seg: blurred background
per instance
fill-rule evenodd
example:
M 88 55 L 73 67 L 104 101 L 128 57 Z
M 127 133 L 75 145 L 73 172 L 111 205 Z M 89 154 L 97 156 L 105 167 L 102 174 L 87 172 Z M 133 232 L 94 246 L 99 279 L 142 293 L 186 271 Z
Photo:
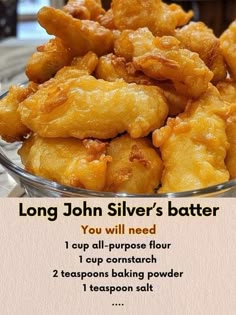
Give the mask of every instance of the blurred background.
M 11 36 L 16 36 L 21 39 L 30 39 L 43 38 L 48 36 L 44 30 L 39 26 L 36 20 L 36 14 L 40 7 L 47 5 L 51 5 L 55 7 L 62 7 L 66 1 L 60 0 L 0 0 L 0 39 Z M 188 0 L 182 1 L 177 0 L 173 1 L 166 0 L 165 2 L 169 4 L 174 2 L 179 4 L 187 10 L 189 9 L 193 9 L 195 13 L 194 20 L 201 20 L 214 30 L 216 35 L 220 35 L 223 30 L 228 26 L 230 22 L 236 18 L 236 0 L 210 0 L 192 1 Z M 107 10 L 110 6 L 110 0 L 103 0 L 103 5 Z

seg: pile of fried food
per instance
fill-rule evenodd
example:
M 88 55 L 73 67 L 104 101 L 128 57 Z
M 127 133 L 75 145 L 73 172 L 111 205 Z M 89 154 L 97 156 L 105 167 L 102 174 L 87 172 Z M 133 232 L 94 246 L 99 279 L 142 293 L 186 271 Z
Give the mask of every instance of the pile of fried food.
M 236 20 L 217 39 L 212 30 L 202 22 L 192 22 L 193 11 L 186 12 L 177 4 L 168 5 L 160 0 L 113 0 L 110 9 L 106 11 L 102 8 L 101 0 L 70 0 L 62 9 L 43 7 L 38 13 L 38 22 L 53 37 L 30 57 L 25 71 L 30 81 L 27 86 L 12 86 L 7 94 L 0 102 L 0 134 L 5 141 L 23 141 L 19 153 L 26 170 L 34 174 L 65 185 L 99 191 L 152 194 L 156 193 L 177 192 L 198 189 L 225 182 L 236 177 Z

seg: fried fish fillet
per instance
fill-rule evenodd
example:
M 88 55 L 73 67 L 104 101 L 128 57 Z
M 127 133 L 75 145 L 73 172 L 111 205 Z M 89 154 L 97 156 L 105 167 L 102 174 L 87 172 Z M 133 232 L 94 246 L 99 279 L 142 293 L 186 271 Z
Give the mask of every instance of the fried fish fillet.
M 171 80 L 179 93 L 193 98 L 197 98 L 207 90 L 208 84 L 213 77 L 213 74 L 201 59 L 198 54 L 187 49 L 181 48 L 180 42 L 175 38 L 171 36 L 164 36 L 160 38 L 156 37 L 155 42 L 156 48 L 150 52 L 148 52 L 141 56 L 133 58 L 134 64 L 137 69 L 143 71 L 148 76 L 157 80 Z
M 156 83 L 162 90 L 166 98 L 168 104 L 169 110 L 169 116 L 172 117 L 176 116 L 184 111 L 187 105 L 191 100 L 189 97 L 179 93 L 176 90 L 173 83 L 164 81 L 165 82 L 160 82 Z
M 31 55 L 26 66 L 26 71 L 25 69 L 26 74 L 30 81 L 38 83 L 42 83 L 48 80 L 54 76 L 58 70 L 65 66 L 70 64 L 72 60 L 73 56 L 71 50 L 58 38 L 54 38 L 56 39 L 51 39 L 44 45 L 37 47 L 37 51 Z
M 114 45 L 114 51 L 117 56 L 119 56 L 123 57 L 128 61 L 132 61 L 134 56 L 135 57 L 141 56 L 146 53 L 151 51 L 156 48 L 154 41 L 155 38 L 152 33 L 147 27 L 143 27 L 136 30 L 126 30 L 122 31 L 119 37 L 115 40 Z
M 29 130 L 21 121 L 20 115 L 17 111 L 19 104 L 24 100 L 32 93 L 33 93 L 33 89 L 31 85 L 26 87 L 14 85 L 9 88 L 7 95 L 0 100 L 0 134 L 3 139 L 9 142 L 12 142 L 22 140 L 22 138 L 28 134 Z
M 226 79 L 226 67 L 222 53 L 220 47 L 220 40 L 214 35 L 213 30 L 209 28 L 202 22 L 192 22 L 180 28 L 175 31 L 175 37 L 179 40 L 184 47 L 194 52 L 198 53 L 200 57 L 205 63 L 212 72 L 213 72 L 214 76 L 212 80 L 213 83 L 217 83 L 217 82 Z
M 113 62 L 113 59 L 117 57 L 116 56 L 112 54 L 108 54 L 99 58 L 98 64 L 96 68 L 95 75 L 97 79 L 102 79 L 106 81 L 112 82 L 122 78 L 125 76 L 123 75 L 127 75 L 127 72 L 125 66 L 121 68 L 122 67 L 116 67 Z
M 65 80 L 55 78 L 50 80 L 47 85 L 42 87 L 33 95 L 20 104 L 19 111 L 23 123 L 36 133 L 43 137 L 74 137 L 82 139 L 90 137 L 101 139 L 105 139 L 114 137 L 120 133 L 127 131 L 134 138 L 142 137 L 148 134 L 153 130 L 163 125 L 168 113 L 168 107 L 162 92 L 158 87 L 133 84 L 129 84 L 121 80 L 114 82 L 107 82 L 103 80 L 97 80 L 93 76 L 85 75 L 78 78 L 73 78 Z
M 78 57 L 74 58 L 71 64 L 72 67 L 75 67 L 80 70 L 83 71 L 88 74 L 92 74 L 95 70 L 97 66 L 98 62 L 98 57 L 94 52 L 90 51 L 81 57 Z
M 101 79 L 112 82 L 123 78 L 125 82 L 130 83 L 134 83 L 144 85 L 155 85 L 155 80 L 150 78 L 141 72 L 138 71 L 134 68 L 132 63 L 126 62 L 125 58 L 117 56 L 113 54 L 109 54 L 99 58 L 98 64 L 95 73 L 96 78 Z
M 162 172 L 162 162 L 159 155 L 152 145 L 150 140 L 146 138 L 136 139 L 132 139 L 128 134 L 113 139 L 109 145 L 106 153 L 111 156 L 112 160 L 108 165 L 107 170 L 107 180 L 105 190 L 114 192 L 141 193 L 154 193 L 156 189 L 159 185 Z
M 186 24 L 192 17 L 193 13 L 192 11 L 186 12 L 178 5 L 174 4 L 168 5 L 164 3 L 160 0 L 149 0 L 145 1 L 135 0 L 130 0 L 126 1 L 120 0 L 112 0 L 111 6 L 113 13 L 114 19 L 114 23 L 117 29 L 121 30 L 128 29 L 136 30 L 136 29 L 144 27 L 148 27 L 155 36 L 172 35 L 176 27 Z
M 39 10 L 37 17 L 40 24 L 49 34 L 54 35 L 59 38 L 71 49 L 73 54 L 78 56 L 82 56 L 88 52 L 88 51 L 92 51 L 98 55 L 102 55 L 111 52 L 113 48 L 114 37 L 112 31 L 102 26 L 97 22 L 90 20 L 81 20 L 74 18 L 70 15 L 61 10 L 50 7 L 44 7 Z
M 224 81 L 219 83 L 217 86 L 223 100 L 229 103 L 230 110 L 230 114 L 228 119 L 227 120 L 227 126 L 226 131 L 228 139 L 230 146 L 227 152 L 226 160 L 225 160 L 227 168 L 230 174 L 230 179 L 235 179 L 236 177 L 236 82 L 234 82 L 230 80 L 226 80 Z
M 73 78 L 77 78 L 83 75 L 89 74 L 89 75 L 93 73 L 95 70 L 98 64 L 98 58 L 96 54 L 90 51 L 82 57 L 75 57 L 72 61 L 70 66 L 66 66 L 61 69 L 56 73 L 55 78 L 59 80 L 65 80 Z M 44 86 L 45 86 L 49 84 L 45 82 Z M 49 82 L 50 85 L 50 80 Z
M 96 140 L 86 140 L 82 141 L 78 139 L 69 138 L 65 139 L 61 138 L 51 139 L 44 138 L 34 135 L 25 141 L 22 146 L 18 151 L 25 169 L 33 174 L 65 185 L 100 191 L 104 189 L 106 178 L 107 163 L 111 160 L 106 154 L 106 144 Z
M 236 21 L 232 22 L 229 26 L 223 33 L 220 37 L 220 44 L 221 50 L 227 64 L 229 73 L 234 80 L 236 80 Z
M 163 82 L 155 80 L 149 77 L 144 74 L 137 71 L 132 67 L 132 63 L 126 62 L 125 58 L 115 56 L 117 55 L 109 54 L 99 58 L 99 59 L 95 74 L 96 78 L 101 79 L 112 82 L 122 78 L 125 81 L 129 83 L 133 83 L 145 85 L 154 85 L 160 87 L 165 97 L 168 104 L 169 110 L 169 116 L 175 116 L 184 111 L 185 108 L 190 98 L 182 94 L 178 93 L 174 87 L 173 83 L 169 82 Z
M 114 30 L 116 29 L 114 22 L 114 18 L 112 9 L 109 9 L 109 10 L 105 12 L 106 13 L 99 15 L 97 18 L 97 22 L 98 20 L 99 24 L 109 29 Z
M 168 192 L 177 192 L 198 189 L 228 181 L 229 175 L 224 162 L 227 150 L 229 146 L 226 134 L 226 119 L 228 112 L 228 106 L 221 100 L 220 95 L 216 88 L 210 85 L 206 93 L 197 100 L 189 105 L 183 114 L 181 114 L 176 118 L 169 118 L 166 126 L 153 132 L 153 142 L 155 146 L 160 147 L 164 168 L 163 175 L 161 180 L 162 186 L 159 191 L 163 193 Z

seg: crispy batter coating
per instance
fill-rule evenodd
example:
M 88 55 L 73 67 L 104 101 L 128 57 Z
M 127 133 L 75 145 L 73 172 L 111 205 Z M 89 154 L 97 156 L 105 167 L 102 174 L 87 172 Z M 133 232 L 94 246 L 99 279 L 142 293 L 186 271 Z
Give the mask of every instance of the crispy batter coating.
M 103 80 L 97 80 L 93 77 L 88 75 L 65 80 L 53 78 L 47 85 L 42 87 L 33 95 L 20 105 L 19 110 L 22 121 L 33 131 L 44 137 L 68 137 L 70 136 L 82 139 L 89 137 L 104 139 L 114 137 L 118 134 L 127 131 L 133 138 L 144 137 L 153 130 L 163 125 L 165 119 L 168 113 L 168 108 L 164 96 L 159 88 L 152 86 L 145 86 L 133 84 L 129 84 L 121 80 L 114 82 L 107 82 Z
M 205 94 L 196 101 L 191 103 L 183 114 L 181 114 L 176 118 L 169 118 L 166 126 L 153 132 L 153 142 L 155 146 L 160 147 L 164 168 L 162 179 L 162 186 L 159 191 L 162 192 L 176 192 L 202 188 L 227 181 L 230 178 L 224 162 L 227 150 L 229 145 L 227 140 L 226 131 L 226 124 L 225 120 L 228 112 L 228 107 L 221 101 L 219 93 L 216 88 L 211 85 Z
M 159 155 L 147 138 L 137 139 L 133 139 L 127 134 L 112 140 L 108 148 L 107 152 L 112 158 L 112 162 L 108 164 L 107 173 L 107 181 L 105 189 L 107 191 L 133 193 L 137 194 L 140 193 L 154 193 L 156 189 L 159 185 L 162 172 L 162 162 Z
M 98 62 L 98 57 L 94 52 L 90 51 L 88 53 L 81 57 L 78 57 L 74 58 L 71 64 L 71 66 L 86 72 L 88 74 L 92 74 L 95 70 L 97 66 Z
M 236 20 L 230 24 L 228 28 L 223 33 L 220 37 L 220 46 L 224 57 L 228 67 L 228 70 L 231 76 L 235 81 L 236 79 Z
M 183 49 L 180 42 L 173 37 L 167 36 L 160 38 L 155 38 L 148 28 L 141 28 L 134 31 L 132 30 L 124 30 L 115 42 L 114 45 L 114 50 L 117 55 L 123 57 L 128 61 L 130 61 L 128 70 L 134 68 L 137 70 L 142 70 L 146 75 L 146 81 L 152 84 L 159 85 L 164 89 L 165 95 L 170 103 L 170 115 L 173 116 L 183 111 L 189 98 L 193 96 L 197 97 L 200 92 L 201 94 L 201 85 L 199 91 L 197 84 L 192 92 L 191 89 L 186 96 L 186 90 L 190 90 L 188 87 L 184 88 L 179 81 L 183 78 L 176 71 L 186 76 L 185 80 L 189 87 L 193 85 L 189 80 L 193 80 L 193 76 L 188 73 L 193 71 L 191 67 L 195 67 L 195 72 L 200 76 L 204 75 L 203 71 L 199 72 L 198 66 L 206 70 L 206 77 L 201 83 L 203 92 L 207 89 L 207 85 L 211 75 L 208 69 L 198 56 L 194 53 L 194 61 L 191 53 L 189 50 Z M 173 83 L 158 83 L 157 80 L 162 80 L 171 79 L 171 75 L 176 88 L 173 87 Z M 109 70 L 113 73 L 112 67 L 105 69 L 105 59 L 103 60 L 104 70 L 103 79 Z M 137 76 L 134 69 L 132 70 L 136 77 L 141 77 L 140 72 Z M 175 50 L 177 53 L 169 53 L 169 50 Z M 189 67 L 185 69 L 187 60 Z M 133 68 L 131 61 L 134 60 Z M 127 82 L 127 77 L 123 76 Z M 178 62 L 182 62 L 182 64 L 177 64 Z M 169 55 L 165 55 L 167 51 Z M 186 70 L 184 74 L 183 68 Z M 140 65 L 139 60 L 141 60 Z
M 113 54 L 109 54 L 99 58 L 99 61 L 96 70 L 95 74 L 96 78 L 101 79 L 112 82 L 121 79 L 129 83 L 135 83 L 145 85 L 155 85 L 155 80 L 150 78 L 142 73 L 138 71 L 134 68 L 132 63 L 126 62 L 125 58 L 121 57 L 117 57 L 117 56 Z
M 166 98 L 168 104 L 169 110 L 169 116 L 173 117 L 176 116 L 184 111 L 189 101 L 191 101 L 192 100 L 188 97 L 182 94 L 178 93 L 174 87 L 173 83 L 164 81 L 165 82 L 158 82 L 158 85 L 162 90 Z
M 227 78 L 229 79 L 227 79 L 223 81 L 218 83 L 216 86 L 223 100 L 229 103 L 236 103 L 236 82 L 231 79 Z
M 227 152 L 226 158 L 225 162 L 230 175 L 231 180 L 236 178 L 236 82 L 230 81 L 231 80 L 227 80 L 223 82 L 220 82 L 217 86 L 218 89 L 224 101 L 228 102 L 230 107 L 230 114 L 228 119 L 227 120 L 227 126 L 226 130 L 227 136 L 230 146 Z
M 129 0 L 125 1 L 121 0 L 112 0 L 111 7 L 113 11 L 114 23 L 117 29 L 122 30 L 127 29 L 131 29 L 135 30 L 144 27 L 148 27 L 153 34 L 158 36 L 169 35 L 173 34 L 176 27 L 186 24 L 192 17 L 193 13 L 192 11 L 186 12 L 178 5 L 174 4 L 168 5 L 159 0 L 149 0 L 145 1 L 135 0 Z
M 148 76 L 157 80 L 171 80 L 178 92 L 190 97 L 197 98 L 207 90 L 208 84 L 211 81 L 213 74 L 201 59 L 198 54 L 185 49 L 181 48 L 180 43 L 177 39 L 171 36 L 164 36 L 161 38 L 155 38 L 156 49 L 141 56 L 133 58 L 135 67 L 139 70 L 141 70 Z
M 186 12 L 177 4 L 168 5 L 160 0 L 112 0 L 111 8 L 107 11 L 102 8 L 101 0 L 70 0 L 60 9 L 44 6 L 38 13 L 38 21 L 47 32 L 56 37 L 39 47 L 29 60 L 26 69 L 26 74 L 31 82 L 25 87 L 13 86 L 0 102 L 0 136 L 7 141 L 23 140 L 23 144 L 19 152 L 26 170 L 36 175 L 65 185 L 99 191 L 124 192 L 134 194 L 144 194 L 186 191 L 203 188 L 226 181 L 236 176 L 236 21 L 234 21 L 218 40 L 213 31 L 200 21 L 188 23 L 193 15 L 192 11 Z M 226 79 L 227 69 L 232 79 Z
M 226 79 L 226 67 L 223 56 L 220 49 L 220 42 L 218 38 L 214 35 L 213 30 L 209 28 L 202 22 L 192 22 L 179 29 L 175 33 L 175 37 L 182 43 L 184 47 L 194 52 L 198 53 L 200 57 L 214 74 L 212 81 L 213 83 L 217 83 L 217 82 Z
M 66 13 L 61 10 L 50 7 L 44 7 L 38 11 L 38 20 L 41 26 L 50 34 L 60 38 L 72 51 L 74 55 L 82 56 L 89 51 L 92 51 L 98 55 L 102 55 L 108 53 L 112 51 L 114 39 L 111 31 L 102 26 L 97 22 L 89 20 L 81 20 L 74 18 L 69 14 Z
M 105 11 L 102 7 L 101 1 L 99 0 L 69 0 L 65 6 L 63 7 L 63 11 L 69 14 L 78 19 L 95 20 L 96 20 L 98 16 L 105 13 Z
M 32 81 L 38 83 L 42 83 L 48 80 L 54 76 L 58 70 L 65 66 L 70 64 L 72 60 L 73 56 L 71 50 L 58 38 L 54 38 L 56 39 L 51 39 L 44 45 L 37 47 L 37 51 L 30 57 L 26 66 L 26 70 L 25 71 L 28 78 Z
M 24 142 L 22 147 L 18 151 L 26 170 L 35 175 L 66 185 L 93 190 L 103 190 L 105 185 L 107 164 L 111 160 L 106 154 L 106 144 L 96 140 L 86 140 L 82 141 L 77 139 L 70 138 L 64 139 L 60 138 L 52 139 L 42 138 L 38 136 L 33 136 Z
M 125 73 L 126 76 L 127 74 L 126 67 L 117 67 L 112 63 L 113 58 L 116 58 L 116 56 L 112 54 L 110 54 L 100 57 L 98 63 L 95 73 L 96 78 L 101 79 L 112 82 L 122 78 L 124 76 L 121 74 Z
M 56 73 L 55 78 L 58 79 L 65 80 L 73 78 L 77 78 L 83 75 L 90 74 L 92 74 L 95 70 L 97 66 L 98 62 L 98 58 L 96 54 L 90 51 L 82 57 L 75 57 L 72 61 L 71 65 L 70 66 L 66 66 L 61 69 Z M 45 86 L 48 85 L 46 81 Z
M 21 122 L 20 115 L 17 111 L 19 104 L 29 96 L 33 91 L 33 86 L 29 85 L 29 87 L 25 87 L 14 85 L 10 87 L 7 95 L 0 100 L 0 134 L 3 139 L 9 142 L 19 141 L 20 140 L 29 133 L 29 129 Z
M 230 178 L 232 179 L 236 179 L 236 104 L 234 103 L 235 104 L 231 105 L 230 117 L 227 121 L 227 129 L 226 127 L 227 136 L 230 146 L 227 152 L 226 161 L 225 160 L 227 168 L 230 174 Z
M 154 38 L 155 40 L 155 38 L 151 32 L 147 27 L 143 27 L 136 30 L 126 30 L 122 31 L 119 37 L 115 40 L 114 45 L 114 50 L 116 55 L 119 56 L 123 57 L 128 61 L 132 61 L 134 56 L 135 57 L 141 56 L 148 52 L 152 51 L 155 47 Z
M 109 29 L 114 30 L 116 29 L 114 22 L 114 18 L 112 9 L 109 9 L 109 10 L 104 13 L 106 14 L 103 14 L 97 17 L 97 21 L 103 26 Z
M 174 87 L 173 83 L 164 81 L 164 82 L 157 81 L 136 70 L 130 62 L 127 63 L 124 57 L 118 57 L 113 54 L 109 54 L 99 58 L 99 61 L 96 70 L 95 74 L 96 78 L 101 79 L 112 82 L 122 78 L 129 83 L 133 83 L 145 85 L 154 85 L 160 87 L 167 101 L 169 109 L 169 116 L 175 116 L 184 111 L 190 98 L 182 94 L 178 93 Z

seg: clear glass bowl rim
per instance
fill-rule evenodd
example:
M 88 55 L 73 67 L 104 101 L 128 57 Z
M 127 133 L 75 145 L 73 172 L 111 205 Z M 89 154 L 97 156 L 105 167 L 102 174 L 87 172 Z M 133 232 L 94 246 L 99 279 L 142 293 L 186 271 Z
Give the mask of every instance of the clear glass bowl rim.
M 14 163 L 6 156 L 0 151 L 0 162 L 5 169 L 10 173 L 12 173 L 18 177 L 21 180 L 26 182 L 34 187 L 35 186 L 39 187 L 40 185 L 44 190 L 46 186 L 48 190 L 64 193 L 69 193 L 75 195 L 81 196 L 96 197 L 136 197 L 149 198 L 176 197 L 187 197 L 202 196 L 210 194 L 220 193 L 230 189 L 236 186 L 236 179 L 215 185 L 200 189 L 191 190 L 182 192 L 159 193 L 153 194 L 139 194 L 119 193 L 96 191 L 79 188 L 68 186 L 63 185 L 32 174 L 20 167 Z
M 110 192 L 96 191 L 79 188 L 68 186 L 63 185 L 32 174 L 20 167 L 14 163 L 4 154 L 0 152 L 0 162 L 5 169 L 10 173 L 12 172 L 15 175 L 23 182 L 27 182 L 27 184 L 33 187 L 37 186 L 37 188 L 41 187 L 45 190 L 45 187 L 50 190 L 55 192 L 72 194 L 74 196 L 79 195 L 77 196 L 100 197 L 105 197 L 109 198 L 116 197 L 127 197 L 158 198 L 162 198 L 167 197 L 171 198 L 180 197 L 187 197 L 204 196 L 212 194 L 222 193 L 236 187 L 236 179 L 233 179 L 226 182 L 221 183 L 204 188 L 186 191 L 180 192 L 159 193 L 153 194 L 133 194 L 122 192 L 118 193 Z M 0 99 L 4 97 L 9 91 L 6 91 L 0 95 Z M 23 86 L 27 84 L 27 82 L 18 85 Z M 2 147 L 1 151 L 3 151 Z

